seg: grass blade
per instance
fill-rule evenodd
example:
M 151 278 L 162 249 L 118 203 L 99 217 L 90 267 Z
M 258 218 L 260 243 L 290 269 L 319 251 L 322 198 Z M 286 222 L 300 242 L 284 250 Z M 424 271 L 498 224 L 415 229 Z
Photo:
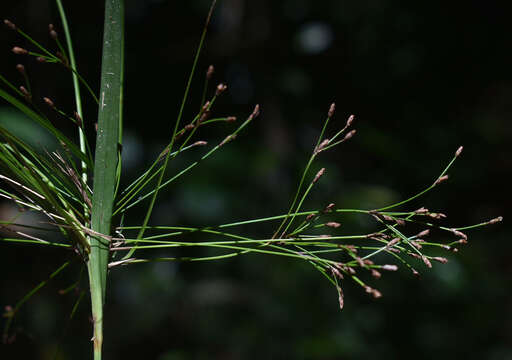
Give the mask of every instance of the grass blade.
M 123 29 L 124 21 L 123 17 L 124 9 L 124 0 L 105 0 L 105 13 L 103 47 L 98 127 L 95 156 L 93 192 L 91 220 L 91 228 L 96 233 L 109 235 L 111 231 L 111 222 L 112 210 L 117 179 L 119 129 L 120 125 L 122 105 L 123 58 L 124 38 Z M 88 268 L 91 294 L 92 310 L 94 325 L 94 360 L 100 360 L 102 355 L 103 331 L 103 307 L 105 296 L 109 242 L 99 236 L 91 236 L 91 253 L 89 257 Z

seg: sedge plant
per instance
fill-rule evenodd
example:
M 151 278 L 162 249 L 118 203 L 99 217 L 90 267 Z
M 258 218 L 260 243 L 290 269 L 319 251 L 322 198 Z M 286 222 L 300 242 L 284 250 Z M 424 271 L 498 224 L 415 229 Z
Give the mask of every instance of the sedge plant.
M 329 108 L 322 128 L 285 213 L 221 224 L 198 224 L 194 226 L 181 226 L 177 224 L 151 225 L 153 210 L 161 190 L 192 173 L 195 168 L 241 136 L 261 112 L 258 105 L 221 140 L 212 145 L 196 137 L 202 128 L 224 123 L 237 123 L 234 116 L 214 115 L 216 101 L 228 89 L 226 84 L 218 84 L 209 98 L 208 92 L 214 69 L 211 65 L 207 70 L 200 110 L 187 121 L 185 113 L 190 90 L 216 1 L 210 7 L 181 102 L 168 144 L 141 175 L 125 188 L 121 188 L 122 165 L 120 156 L 122 148 L 124 9 L 123 0 L 106 0 L 100 90 L 96 93 L 81 75 L 76 63 L 66 15 L 60 0 L 56 0 L 64 36 L 63 42 L 52 24 L 49 29 L 57 51 L 45 48 L 8 19 L 4 24 L 30 42 L 31 49 L 13 47 L 13 53 L 34 57 L 45 66 L 58 65 L 71 76 L 75 97 L 75 111 L 70 115 L 58 107 L 52 99 L 44 98 L 42 102 L 52 110 L 50 117 L 40 108 L 38 94 L 33 94 L 24 64 L 16 66 L 26 83 L 20 86 L 1 75 L 0 97 L 47 131 L 58 141 L 58 149 L 51 151 L 37 149 L 6 128 L 0 126 L 0 196 L 16 204 L 20 211 L 36 212 L 46 217 L 46 221 L 38 226 L 18 222 L 16 218 L 0 220 L 0 228 L 10 235 L 0 237 L 1 242 L 55 247 L 75 251 L 77 260 L 87 265 L 93 327 L 93 353 L 96 360 L 102 359 L 104 306 L 107 294 L 108 274 L 129 265 L 152 262 L 197 261 L 214 261 L 248 254 L 275 255 L 307 262 L 335 287 L 340 309 L 344 307 L 343 282 L 352 280 L 373 297 L 380 298 L 381 293 L 370 285 L 368 278 L 379 278 L 384 271 L 396 271 L 401 264 L 417 275 L 418 259 L 421 266 L 432 267 L 432 262 L 446 263 L 448 258 L 431 255 L 430 249 L 442 249 L 453 252 L 467 242 L 466 230 L 499 222 L 502 217 L 469 226 L 455 227 L 440 224 L 445 214 L 424 208 L 408 209 L 408 205 L 448 179 L 448 171 L 462 152 L 462 147 L 458 148 L 432 184 L 416 194 L 401 201 L 378 209 L 344 209 L 333 203 L 322 204 L 312 209 L 305 209 L 306 200 L 327 171 L 316 166 L 317 158 L 352 138 L 356 132 L 353 128 L 354 116 L 348 118 L 342 129 L 332 131 L 330 126 L 336 110 L 334 102 Z M 5 307 L 4 341 L 13 340 L 11 326 L 20 307 L 51 279 L 67 268 L 71 261 L 66 261 L 15 305 Z M 360 234 L 344 234 L 340 225 L 347 213 L 372 218 L 380 230 Z M 53 124 L 51 116 L 64 117 L 76 126 L 78 141 L 65 134 Z M 123 219 L 132 209 L 145 206 L 145 215 L 140 224 L 126 225 L 120 221 L 113 223 L 112 219 Z M 167 170 L 179 155 L 191 151 L 199 152 L 195 161 L 180 169 Z M 272 223 L 275 230 L 266 236 L 250 236 L 238 229 Z M 98 111 L 97 120 L 84 119 L 82 105 L 85 100 L 96 103 Z M 61 233 L 61 240 L 50 240 L 32 234 L 35 230 Z M 215 248 L 219 253 L 207 257 L 194 255 L 193 248 Z M 95 152 L 89 143 L 84 131 L 96 126 Z M 446 234 L 441 241 L 429 240 L 429 234 L 434 228 Z M 168 251 L 169 256 L 149 257 L 152 249 Z M 187 241 L 185 236 L 192 233 L 203 235 L 203 240 Z M 190 256 L 174 256 L 176 248 L 189 249 Z M 388 255 L 385 263 L 378 262 L 382 255 Z M 84 295 L 81 293 L 72 313 Z

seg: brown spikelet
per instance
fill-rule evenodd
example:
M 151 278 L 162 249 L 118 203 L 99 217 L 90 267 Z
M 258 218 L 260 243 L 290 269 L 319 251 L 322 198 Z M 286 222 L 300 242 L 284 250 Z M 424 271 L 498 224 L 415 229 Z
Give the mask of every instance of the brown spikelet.
M 18 55 L 25 55 L 29 53 L 26 49 L 16 46 L 12 48 L 12 52 Z
M 434 257 L 431 259 L 439 262 L 445 264 L 448 262 L 448 259 L 447 259 L 443 257 Z
M 227 122 L 235 122 L 237 120 L 236 116 L 228 116 L 226 119 Z
M 10 21 L 6 19 L 5 18 L 4 23 L 5 25 L 12 30 L 17 30 L 17 28 L 15 24 Z
M 218 96 L 222 94 L 222 93 L 226 91 L 227 87 L 227 85 L 221 83 L 221 84 L 218 85 L 216 90 L 216 94 L 214 95 Z
M 317 154 L 323 150 L 330 142 L 330 139 L 326 139 L 322 141 L 315 150 L 314 153 Z
M 463 150 L 463 146 L 460 146 L 457 150 L 455 154 L 456 157 L 460 156 Z
M 54 102 L 50 99 L 48 97 L 44 97 L 43 99 L 46 104 L 51 108 L 55 108 Z
M 330 105 L 330 107 L 328 113 L 328 117 L 331 118 L 333 117 L 335 110 L 336 106 L 334 102 Z
M 435 181 L 434 185 L 437 185 L 447 180 L 448 180 L 449 176 L 448 175 L 444 175 L 440 177 Z
M 350 127 L 353 122 L 355 117 L 354 115 L 350 115 L 348 119 L 347 118 L 346 126 L 347 128 Z
M 20 86 L 19 89 L 24 96 L 26 97 L 30 96 L 30 94 L 27 89 L 23 86 Z
M 341 287 L 337 286 L 338 293 L 339 297 L 338 298 L 339 302 L 340 310 L 342 310 L 344 306 L 344 302 L 343 293 Z
M 445 214 L 441 213 L 431 213 L 427 215 L 430 217 L 438 220 L 448 217 Z
M 325 213 L 332 211 L 332 210 L 335 206 L 335 204 L 333 203 L 328 204 L 325 208 L 324 208 L 322 212 Z
M 421 238 L 429 235 L 431 230 L 427 229 L 422 231 L 416 235 L 417 238 Z
M 18 64 L 17 63 L 16 68 L 22 75 L 25 75 L 25 69 L 24 65 L 20 64 Z
M 390 264 L 386 264 L 382 266 L 382 269 L 388 271 L 397 271 L 398 269 L 397 265 Z
M 312 182 L 313 184 L 316 183 L 325 172 L 325 168 L 321 168 L 317 173 L 315 176 L 315 177 Z
M 360 257 L 356 257 L 356 261 L 360 267 L 365 267 L 365 263 L 364 262 Z
M 260 112 L 260 108 L 259 104 L 256 104 L 254 109 L 253 110 L 253 111 L 250 116 L 249 119 L 252 120 L 257 117 L 259 116 Z
M 495 224 L 500 222 L 503 221 L 503 217 L 501 216 L 498 217 L 493 219 L 492 219 L 487 223 L 491 224 Z
M 371 269 L 371 274 L 374 278 L 378 279 L 382 278 L 380 277 L 382 276 L 380 272 L 374 269 Z
M 49 24 L 49 31 L 50 35 L 52 38 L 52 39 L 56 40 L 58 36 L 57 32 L 56 32 L 53 24 Z
M 206 79 L 209 80 L 211 79 L 213 75 L 215 70 L 213 65 L 209 65 L 209 66 L 206 73 Z
M 468 238 L 466 234 L 460 231 L 455 229 L 451 229 L 451 232 L 455 235 L 467 241 Z
M 347 141 L 348 140 L 354 136 L 356 132 L 355 128 L 354 130 L 352 130 L 346 134 L 343 140 L 343 141 Z
M 424 256 L 421 256 L 422 261 L 423 261 L 428 268 L 432 268 L 432 265 L 428 258 Z
M 222 146 L 231 141 L 235 139 L 236 138 L 236 134 L 232 134 L 230 135 L 229 135 L 221 142 L 219 146 Z
M 333 228 L 337 228 L 341 226 L 341 224 L 337 222 L 327 222 L 325 225 L 325 226 Z
M 27 102 L 31 102 L 32 100 L 32 96 L 24 86 L 20 86 L 19 89 L 20 91 L 23 95 Z
M 210 118 L 211 112 L 208 110 L 207 110 L 203 112 L 197 124 L 198 125 L 202 124 L 204 121 L 208 120 L 209 116 Z
M 372 289 L 372 292 L 371 293 L 374 298 L 377 299 L 382 297 L 382 293 L 376 289 Z
M 393 246 L 397 244 L 400 240 L 400 239 L 401 238 L 398 237 L 394 238 L 390 241 L 388 242 L 386 246 L 388 247 L 388 248 Z
M 423 207 L 420 208 L 414 211 L 414 213 L 419 214 L 425 214 L 429 213 L 429 210 Z

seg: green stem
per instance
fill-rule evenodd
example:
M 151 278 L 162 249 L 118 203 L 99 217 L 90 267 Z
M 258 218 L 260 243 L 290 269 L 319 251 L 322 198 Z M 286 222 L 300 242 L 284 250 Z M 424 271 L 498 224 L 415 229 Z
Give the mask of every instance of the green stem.
M 64 32 L 68 49 L 69 55 L 70 66 L 72 70 L 72 76 L 75 96 L 76 110 L 81 119 L 84 118 L 83 114 L 82 105 L 79 82 L 75 57 L 69 28 L 66 15 L 62 4 L 61 0 L 56 0 L 57 5 L 61 19 Z M 86 140 L 84 132 L 82 126 L 78 126 L 79 136 L 80 149 L 83 154 L 86 154 Z M 87 184 L 87 164 L 83 161 L 81 162 L 82 172 L 82 180 L 84 184 Z M 85 213 L 87 217 L 87 209 L 84 209 Z

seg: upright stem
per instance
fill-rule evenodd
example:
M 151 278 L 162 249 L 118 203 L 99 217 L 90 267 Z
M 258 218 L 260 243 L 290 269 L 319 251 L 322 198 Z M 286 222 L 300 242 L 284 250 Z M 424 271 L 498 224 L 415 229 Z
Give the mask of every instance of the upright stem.
M 111 220 L 115 189 L 117 181 L 118 149 L 119 131 L 122 113 L 123 54 L 124 42 L 124 0 L 105 0 L 105 13 L 103 47 L 97 137 L 95 155 L 93 193 L 91 220 L 91 228 L 94 235 L 90 237 L 91 249 L 88 265 L 91 295 L 92 313 L 94 324 L 94 360 L 100 360 L 102 355 L 103 331 L 103 308 L 105 297 L 109 243 L 108 236 L 111 232 Z
M 68 49 L 68 53 L 70 64 L 72 71 L 72 76 L 75 96 L 76 110 L 81 119 L 84 119 L 82 108 L 82 104 L 80 92 L 80 88 L 75 57 L 68 23 L 64 8 L 62 4 L 61 0 L 56 0 L 56 2 L 62 23 Z M 83 154 L 86 154 L 86 143 L 84 131 L 82 126 L 78 126 L 80 149 Z M 87 182 L 87 164 L 83 161 L 81 162 L 82 172 L 82 180 L 85 185 Z M 87 215 L 87 210 L 85 210 L 85 215 Z

